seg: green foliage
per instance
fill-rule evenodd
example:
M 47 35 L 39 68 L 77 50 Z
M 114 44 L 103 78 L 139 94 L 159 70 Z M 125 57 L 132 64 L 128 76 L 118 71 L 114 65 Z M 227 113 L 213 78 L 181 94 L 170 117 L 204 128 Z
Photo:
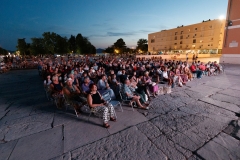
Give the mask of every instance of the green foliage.
M 70 52 L 76 53 L 77 48 L 76 45 L 76 40 L 75 36 L 71 35 L 71 36 L 68 41 L 69 48 Z
M 95 54 L 96 52 L 96 48 L 89 42 L 88 38 L 84 37 L 80 34 L 78 34 L 76 38 L 72 34 L 69 39 L 66 37 L 62 37 L 59 35 L 53 32 L 45 32 L 41 35 L 44 37 L 40 38 L 31 38 L 32 43 L 30 44 L 26 44 L 25 39 L 18 39 L 18 45 L 17 47 L 20 52 L 20 54 L 31 54 L 35 55 L 42 54 L 56 54 L 54 53 L 62 54 L 71 52 L 75 53 L 86 54 Z
M 80 34 L 79 33 L 76 37 L 76 53 L 83 54 L 94 54 L 96 53 L 96 49 L 89 41 L 87 37 L 84 37 Z
M 113 46 L 111 46 L 107 48 L 102 52 L 105 53 L 114 53 L 114 49 Z
M 123 39 L 121 38 L 119 39 L 114 43 L 113 48 L 118 50 L 120 52 L 118 53 L 123 53 L 125 51 L 126 47 L 126 45 Z
M 147 39 L 139 39 L 137 43 L 137 48 L 135 49 L 139 50 L 139 49 L 144 52 L 147 52 L 148 50 L 148 43 Z
M 8 53 L 8 51 L 0 47 L 0 55 L 7 55 Z
M 43 38 L 31 38 L 32 42 L 30 46 L 30 51 L 33 55 L 44 54 L 47 52 L 45 50 Z
M 26 54 L 27 49 L 27 45 L 25 41 L 25 38 L 21 39 L 18 39 L 18 45 L 15 47 L 19 50 L 17 51 L 20 51 L 20 54 Z

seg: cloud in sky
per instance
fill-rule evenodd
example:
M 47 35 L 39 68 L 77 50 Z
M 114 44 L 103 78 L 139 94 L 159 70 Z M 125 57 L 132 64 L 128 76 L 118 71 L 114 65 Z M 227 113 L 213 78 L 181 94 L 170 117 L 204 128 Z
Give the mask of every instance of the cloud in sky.
M 90 41 L 94 44 L 96 48 L 102 47 L 106 47 L 113 44 L 118 38 L 123 38 L 127 45 L 136 45 L 137 40 L 140 38 L 147 38 L 149 33 L 161 31 L 161 30 L 174 28 L 180 25 L 187 25 L 200 22 L 204 19 L 213 19 L 225 13 L 227 8 L 227 0 L 212 0 L 192 1 L 188 0 L 178 1 L 172 1 L 154 0 L 148 1 L 144 0 L 132 1 L 126 0 L 118 1 L 90 0 L 86 1 L 82 0 L 77 1 L 73 0 L 67 2 L 63 0 L 60 1 L 56 0 L 33 0 L 29 1 L 23 0 L 3 0 L 0 6 L 0 11 L 5 14 L 0 14 L 0 22 L 1 26 L 0 33 L 0 41 L 3 48 L 12 50 L 16 49 L 16 43 L 18 38 L 28 38 L 41 36 L 43 32 L 54 32 L 62 36 L 70 37 L 70 35 L 76 35 L 80 32 L 83 36 L 90 37 Z M 206 3 L 210 9 L 206 13 Z

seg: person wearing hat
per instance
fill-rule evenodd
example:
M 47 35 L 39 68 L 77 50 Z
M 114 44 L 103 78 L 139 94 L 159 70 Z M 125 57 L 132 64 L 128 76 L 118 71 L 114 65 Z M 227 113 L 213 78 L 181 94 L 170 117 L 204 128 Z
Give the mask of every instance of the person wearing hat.
M 85 97 L 81 96 L 80 91 L 77 86 L 73 84 L 73 80 L 72 78 L 68 78 L 66 84 L 67 85 L 63 88 L 63 92 L 66 98 L 71 102 L 75 109 L 78 115 L 81 111 L 81 107 L 87 103 L 87 101 Z

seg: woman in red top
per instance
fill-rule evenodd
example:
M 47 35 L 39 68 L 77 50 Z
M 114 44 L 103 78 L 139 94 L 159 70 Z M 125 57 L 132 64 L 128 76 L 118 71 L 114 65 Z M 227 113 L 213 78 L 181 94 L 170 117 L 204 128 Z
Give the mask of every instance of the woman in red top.
M 193 62 L 191 66 L 190 65 L 190 69 L 192 73 L 196 73 L 197 74 L 197 78 L 200 79 L 202 75 L 202 71 L 201 70 L 197 70 L 195 63 Z

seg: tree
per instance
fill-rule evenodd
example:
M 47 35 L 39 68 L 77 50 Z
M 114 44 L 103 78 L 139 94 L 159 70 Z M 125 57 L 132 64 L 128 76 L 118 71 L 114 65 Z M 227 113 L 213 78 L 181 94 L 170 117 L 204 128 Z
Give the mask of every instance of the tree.
M 47 53 L 51 53 L 53 54 L 55 53 L 55 49 L 56 41 L 57 34 L 53 32 L 52 33 L 48 32 L 44 32 L 42 36 L 43 36 L 43 40 L 44 48 Z
M 104 50 L 103 53 L 114 53 L 114 49 L 113 46 L 110 46 Z
M 71 52 L 76 53 L 77 46 L 76 45 L 76 40 L 75 36 L 71 35 L 71 36 L 68 41 L 69 49 Z
M 0 47 L 0 55 L 7 55 L 8 53 L 8 51 Z
M 31 42 L 30 49 L 31 54 L 35 55 L 42 54 L 46 54 L 46 51 L 45 51 L 43 38 L 31 38 L 32 44 Z
M 80 34 L 79 33 L 76 37 L 76 52 L 82 54 L 96 54 L 96 49 L 89 41 L 87 37 L 84 37 Z
M 26 45 L 26 49 L 25 53 L 26 55 L 30 55 L 31 54 L 30 49 L 30 43 L 27 43 Z
M 65 53 L 69 53 L 69 51 L 76 53 L 85 54 L 94 54 L 96 53 L 96 49 L 91 43 L 87 37 L 83 37 L 80 33 L 76 37 L 72 35 L 69 39 L 67 37 L 63 37 L 53 32 L 45 32 L 41 35 L 44 37 L 40 38 L 31 38 L 32 42 L 31 44 L 26 44 L 25 39 L 18 39 L 18 45 L 17 47 L 21 54 L 31 54 L 35 55 L 40 54 L 52 54 L 57 53 L 61 54 Z
M 135 49 L 140 50 L 144 52 L 147 52 L 148 50 L 148 43 L 147 39 L 139 39 L 137 43 L 137 48 Z
M 17 51 L 20 51 L 20 54 L 25 54 L 25 53 L 27 50 L 27 45 L 25 41 L 25 38 L 21 39 L 18 39 L 18 45 L 15 47 L 19 50 Z
M 126 45 L 123 39 L 121 38 L 119 39 L 114 43 L 113 48 L 117 50 L 119 53 L 123 53 L 125 51 L 126 47 Z
M 55 46 L 54 50 L 56 54 L 57 53 L 61 54 L 69 52 L 69 51 L 68 47 L 69 49 L 68 39 L 65 37 L 61 37 L 60 35 L 56 35 L 55 40 Z

